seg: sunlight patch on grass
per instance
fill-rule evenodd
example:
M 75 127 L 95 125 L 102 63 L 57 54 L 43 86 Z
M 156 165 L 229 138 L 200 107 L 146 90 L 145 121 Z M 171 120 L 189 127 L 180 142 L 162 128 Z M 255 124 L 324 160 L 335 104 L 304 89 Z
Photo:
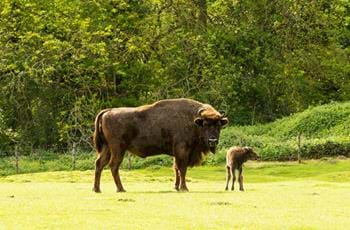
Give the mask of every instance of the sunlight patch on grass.
M 151 168 L 131 171 L 121 170 L 122 180 L 127 193 L 117 193 L 110 171 L 104 170 L 101 183 L 102 194 L 96 194 L 91 191 L 94 171 L 52 172 L 14 175 L 0 178 L 0 226 L 6 229 L 71 229 L 77 227 L 85 229 L 133 229 L 137 228 L 148 229 L 209 229 L 343 229 L 350 225 L 348 214 L 350 210 L 350 200 L 346 199 L 350 190 L 350 160 L 338 160 L 332 163 L 325 161 L 305 161 L 302 165 L 294 162 L 284 163 L 247 162 L 244 171 L 246 192 L 232 191 L 224 191 L 225 181 L 225 166 L 203 166 L 188 170 L 188 181 L 189 193 L 180 193 L 173 190 L 173 172 L 171 168 Z
M 267 182 L 290 181 L 294 181 L 306 178 L 313 180 L 319 180 L 333 182 L 350 182 L 350 159 L 344 160 L 335 160 L 331 162 L 327 161 L 311 160 L 305 161 L 301 164 L 294 162 L 253 162 L 249 161 L 245 164 L 243 173 L 245 181 L 261 183 Z M 86 171 L 73 171 L 50 172 L 40 173 L 22 174 L 7 176 L 0 176 L 0 182 L 68 182 L 72 183 L 83 182 L 91 182 L 95 173 L 91 170 Z M 121 170 L 121 176 L 124 183 L 141 181 L 148 182 L 171 182 L 175 176 L 172 167 L 162 167 L 160 168 L 151 168 L 132 170 Z M 225 181 L 225 165 L 217 166 L 201 166 L 188 169 L 187 178 L 192 184 L 203 180 L 208 181 Z M 110 180 L 112 177 L 109 169 L 105 168 L 102 175 L 102 180 L 106 179 Z
M 272 183 L 246 183 L 246 192 L 228 192 L 223 190 L 224 184 L 220 181 L 209 181 L 205 183 L 193 183 L 189 184 L 191 191 L 187 193 L 181 193 L 171 190 L 171 184 L 164 182 L 129 182 L 126 188 L 128 193 L 115 193 L 113 182 L 109 180 L 102 186 L 103 194 L 96 194 L 91 191 L 90 183 L 41 182 L 19 183 L 0 183 L 0 225 L 8 229 L 71 229 L 77 226 L 82 229 L 111 228 L 116 229 L 155 229 L 177 229 L 181 228 L 190 229 L 282 229 L 343 229 L 350 224 L 348 216 L 350 208 L 350 201 L 344 198 L 348 196 L 349 187 L 334 187 L 334 183 L 322 182 L 325 186 L 316 186 L 320 182 L 310 181 L 282 182 Z

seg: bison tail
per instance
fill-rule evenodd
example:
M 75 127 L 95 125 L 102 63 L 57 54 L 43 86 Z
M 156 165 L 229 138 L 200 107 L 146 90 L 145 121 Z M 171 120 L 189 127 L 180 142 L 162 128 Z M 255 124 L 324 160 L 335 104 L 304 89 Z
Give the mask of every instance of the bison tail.
M 95 125 L 94 123 L 95 128 L 93 138 L 94 145 L 97 151 L 97 152 L 101 152 L 103 148 L 103 146 L 107 144 L 105 140 L 102 128 L 102 115 L 106 112 L 110 111 L 110 109 L 105 109 L 98 113 L 98 114 L 95 119 Z

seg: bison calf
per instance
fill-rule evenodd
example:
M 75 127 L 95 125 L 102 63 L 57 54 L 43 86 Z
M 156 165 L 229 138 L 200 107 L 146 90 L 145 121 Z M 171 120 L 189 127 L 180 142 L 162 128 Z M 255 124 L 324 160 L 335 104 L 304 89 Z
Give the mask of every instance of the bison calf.
M 231 190 L 234 190 L 234 183 L 236 178 L 235 175 L 235 169 L 239 170 L 239 175 L 238 179 L 240 188 L 240 191 L 244 191 L 243 184 L 243 179 L 242 170 L 243 163 L 250 159 L 252 160 L 256 160 L 260 157 L 254 152 L 252 148 L 248 147 L 232 147 L 227 151 L 226 160 L 226 185 L 225 190 L 228 190 L 229 181 L 232 174 L 232 185 Z

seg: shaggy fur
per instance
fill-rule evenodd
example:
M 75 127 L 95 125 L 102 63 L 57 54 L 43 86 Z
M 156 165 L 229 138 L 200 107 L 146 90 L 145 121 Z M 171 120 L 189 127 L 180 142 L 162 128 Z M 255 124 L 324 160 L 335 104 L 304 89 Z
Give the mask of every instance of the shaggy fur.
M 204 156 L 210 151 L 214 152 L 218 141 L 221 127 L 228 123 L 228 119 L 224 117 L 210 105 L 201 103 L 190 99 L 171 99 L 169 100 L 162 100 L 150 105 L 146 105 L 134 108 L 116 108 L 103 110 L 96 116 L 95 123 L 94 143 L 98 153 L 96 164 L 94 191 L 100 192 L 100 180 L 101 172 L 104 166 L 109 163 L 111 168 L 118 191 L 124 191 L 119 176 L 119 167 L 123 159 L 125 151 L 129 151 L 140 157 L 146 157 L 161 154 L 166 154 L 174 157 L 175 183 L 175 189 L 179 190 L 187 190 L 185 179 L 187 167 L 200 164 Z
M 232 176 L 232 185 L 231 190 L 234 190 L 234 183 L 236 178 L 235 173 L 236 168 L 239 172 L 238 178 L 240 189 L 240 191 L 244 191 L 243 184 L 243 174 L 242 176 L 243 169 L 242 167 L 244 162 L 245 162 L 250 159 L 252 160 L 256 160 L 259 158 L 252 148 L 248 147 L 232 147 L 227 151 L 226 158 L 226 185 L 225 190 L 228 190 L 229 181 L 231 176 Z

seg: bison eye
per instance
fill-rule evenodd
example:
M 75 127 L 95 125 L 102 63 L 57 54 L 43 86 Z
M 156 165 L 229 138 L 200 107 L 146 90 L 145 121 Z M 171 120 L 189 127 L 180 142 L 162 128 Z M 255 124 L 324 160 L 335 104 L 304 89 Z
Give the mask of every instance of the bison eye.
M 229 122 L 227 118 L 222 118 L 220 121 L 221 126 L 226 126 L 224 125 L 228 124 L 228 122 Z
M 196 118 L 194 121 L 196 125 L 200 126 L 201 127 L 205 126 L 204 125 L 204 119 L 200 118 Z

